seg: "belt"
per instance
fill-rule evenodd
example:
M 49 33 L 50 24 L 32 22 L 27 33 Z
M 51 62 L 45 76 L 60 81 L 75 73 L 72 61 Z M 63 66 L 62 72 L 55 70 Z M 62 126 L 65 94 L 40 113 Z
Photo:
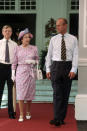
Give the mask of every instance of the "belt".
M 11 67 L 11 64 L 6 64 L 0 63 L 0 67 Z

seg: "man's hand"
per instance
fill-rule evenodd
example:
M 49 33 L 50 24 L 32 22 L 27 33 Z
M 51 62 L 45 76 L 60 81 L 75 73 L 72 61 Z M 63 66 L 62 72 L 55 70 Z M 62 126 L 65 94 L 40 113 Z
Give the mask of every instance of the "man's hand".
M 46 73 L 47 80 L 48 79 L 52 78 L 51 77 L 51 75 L 49 71 L 48 73 Z
M 73 79 L 74 78 L 76 74 L 74 72 L 70 72 L 68 76 L 71 78 L 69 79 Z

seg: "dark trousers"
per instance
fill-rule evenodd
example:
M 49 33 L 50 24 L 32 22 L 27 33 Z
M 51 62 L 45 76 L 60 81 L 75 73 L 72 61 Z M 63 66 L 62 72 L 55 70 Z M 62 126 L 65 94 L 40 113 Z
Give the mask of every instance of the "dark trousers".
M 69 96 L 70 93 L 72 80 L 68 77 L 68 75 L 70 71 L 72 66 L 72 62 L 70 61 L 66 62 L 62 61 L 56 62 L 58 61 L 54 61 L 51 67 L 51 78 L 53 90 L 53 96 L 54 112 L 54 119 L 59 120 L 57 121 L 63 120 L 65 119 L 67 111 L 67 108 Z
M 1 105 L 2 97 L 5 84 L 5 82 L 7 82 L 8 90 L 8 114 L 11 115 L 13 114 L 13 102 L 12 95 L 13 81 L 11 79 L 11 65 L 8 65 L 0 63 L 0 107 Z

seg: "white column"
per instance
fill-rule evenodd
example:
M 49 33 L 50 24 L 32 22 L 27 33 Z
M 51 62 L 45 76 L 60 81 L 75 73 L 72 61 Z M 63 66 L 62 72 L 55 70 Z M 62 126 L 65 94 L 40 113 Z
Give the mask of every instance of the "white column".
M 87 0 L 79 0 L 80 5 L 79 8 L 80 6 L 79 13 L 79 71 L 78 86 L 78 95 L 76 96 L 75 105 L 75 116 L 76 120 L 87 120 Z

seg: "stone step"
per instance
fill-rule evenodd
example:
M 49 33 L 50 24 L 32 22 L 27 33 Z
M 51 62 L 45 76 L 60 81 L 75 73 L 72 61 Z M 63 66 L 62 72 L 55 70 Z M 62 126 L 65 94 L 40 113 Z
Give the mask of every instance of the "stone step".
M 36 103 L 40 102 L 38 103 L 42 102 L 40 103 L 44 102 L 42 103 L 48 102 L 49 103 L 53 103 L 53 97 L 46 96 L 48 97 L 44 96 L 46 97 L 38 96 L 40 97 L 36 96 L 35 95 L 35 100 L 33 100 L 33 103 L 36 102 L 34 103 L 38 102 Z M 75 101 L 75 97 L 69 97 L 69 103 L 75 103 L 72 101 Z M 7 107 L 8 103 L 7 105 L 7 100 L 3 100 L 2 104 L 2 108 L 3 106 L 6 107 Z
M 52 102 L 53 100 L 53 90 L 51 85 L 51 81 L 50 81 L 46 79 L 44 80 L 40 80 L 36 81 L 36 93 L 35 100 L 32 101 L 34 102 Z M 72 85 L 72 86 L 69 99 L 69 103 L 74 103 L 75 101 L 75 97 L 77 93 L 78 81 L 77 80 L 73 80 Z M 7 95 L 7 85 L 5 85 L 5 89 L 3 95 L 2 102 L 2 106 L 4 109 L 5 105 L 7 105 L 7 98 L 8 100 Z
M 36 91 L 39 91 L 37 90 L 42 91 L 52 91 L 53 90 L 51 84 L 51 82 L 46 80 L 42 80 L 44 81 L 41 80 L 40 81 L 36 81 Z M 72 82 L 72 86 L 71 90 L 73 90 L 77 91 L 77 83 L 78 85 L 77 80 L 75 80 Z M 5 85 L 5 88 L 4 93 L 7 93 L 7 85 Z
M 36 90 L 36 95 L 37 97 L 42 96 L 43 97 L 47 96 L 52 97 L 53 95 L 53 91 L 52 90 L 48 91 L 50 90 Z M 73 89 L 70 93 L 70 98 L 72 95 L 72 97 L 76 96 L 77 92 L 74 90 Z M 7 100 L 7 91 L 5 91 L 3 96 L 2 100 Z
M 47 80 L 42 80 L 44 81 L 41 80 L 39 81 L 37 81 L 36 84 L 36 90 L 52 90 L 51 82 Z M 77 80 L 73 80 L 72 85 L 71 91 L 72 90 L 77 90 Z

